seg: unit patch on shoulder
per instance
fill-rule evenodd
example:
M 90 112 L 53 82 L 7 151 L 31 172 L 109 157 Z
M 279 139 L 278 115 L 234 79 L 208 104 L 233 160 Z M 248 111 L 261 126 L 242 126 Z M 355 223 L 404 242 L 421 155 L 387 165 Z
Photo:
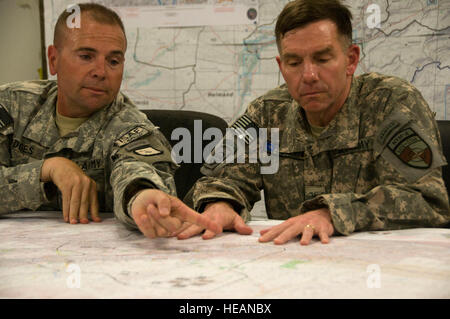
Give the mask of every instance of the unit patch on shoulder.
M 123 135 L 117 140 L 116 140 L 115 144 L 120 147 L 124 146 L 137 139 L 148 134 L 149 132 L 148 130 L 142 127 L 136 127 Z
M 415 131 L 408 127 L 396 133 L 390 140 L 387 145 L 388 147 L 402 162 L 411 167 L 419 169 L 427 169 L 431 167 L 433 159 L 433 155 L 430 147 Z
M 156 149 L 152 147 L 148 146 L 149 147 L 146 147 L 134 150 L 134 153 L 141 156 L 152 156 L 162 154 L 162 151 Z
M 12 118 L 2 105 L 0 105 L 0 128 L 4 128 L 8 126 L 13 123 L 13 119 Z

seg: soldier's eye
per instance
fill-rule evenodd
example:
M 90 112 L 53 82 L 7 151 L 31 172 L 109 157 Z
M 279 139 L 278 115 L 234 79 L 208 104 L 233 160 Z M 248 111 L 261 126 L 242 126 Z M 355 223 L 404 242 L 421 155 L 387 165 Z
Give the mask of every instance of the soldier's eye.
M 80 57 L 80 58 L 85 61 L 89 61 L 91 58 L 91 56 L 90 55 L 82 54 L 78 56 Z

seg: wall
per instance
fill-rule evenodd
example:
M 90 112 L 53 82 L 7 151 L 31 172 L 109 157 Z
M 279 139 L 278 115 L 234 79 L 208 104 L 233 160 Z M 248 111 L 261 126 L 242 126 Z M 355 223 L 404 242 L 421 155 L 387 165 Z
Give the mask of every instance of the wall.
M 16 81 L 36 79 L 40 78 L 39 70 L 42 65 L 41 43 L 39 13 L 39 0 L 0 0 L 0 80 L 0 85 L 6 83 Z

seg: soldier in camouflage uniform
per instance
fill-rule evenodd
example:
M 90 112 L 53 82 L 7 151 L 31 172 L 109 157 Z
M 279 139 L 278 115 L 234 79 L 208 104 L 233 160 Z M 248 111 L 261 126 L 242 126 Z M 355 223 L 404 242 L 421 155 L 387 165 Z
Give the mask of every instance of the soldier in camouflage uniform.
M 274 151 L 279 155 L 279 168 L 276 174 L 261 174 L 261 163 L 225 163 L 204 165 L 203 172 L 208 176 L 199 180 L 191 190 L 189 199 L 195 209 L 217 221 L 226 229 L 235 230 L 243 235 L 253 232 L 245 223 L 255 202 L 260 200 L 260 191 L 264 190 L 266 211 L 269 218 L 287 220 L 279 225 L 262 231 L 260 241 L 282 244 L 301 234 L 300 244 L 308 244 L 313 236 L 318 236 L 326 244 L 332 234 L 348 235 L 355 231 L 394 229 L 413 227 L 438 227 L 446 225 L 450 218 L 448 195 L 442 177 L 441 166 L 446 165 L 438 129 L 432 113 L 419 91 L 405 81 L 398 78 L 373 73 L 353 77 L 359 58 L 359 48 L 351 43 L 351 15 L 347 8 L 333 0 L 298 0 L 288 4 L 279 16 L 275 30 L 280 54 L 277 61 L 286 83 L 253 101 L 244 114 L 233 126 L 241 131 L 253 127 L 279 129 L 279 146 Z M 202 231 L 200 226 L 193 225 L 177 234 L 180 239 L 188 238 Z M 212 238 L 216 234 L 207 230 L 202 238 Z
M 98 4 L 81 5 L 81 28 L 69 29 L 64 24 L 69 14 L 65 12 L 61 15 L 56 26 L 54 45 L 49 47 L 48 55 L 51 73 L 58 75 L 58 81 L 31 81 L 0 86 L 0 214 L 26 209 L 37 210 L 62 210 L 66 221 L 72 223 L 88 223 L 88 211 L 94 221 L 101 221 L 98 211 L 114 211 L 116 217 L 129 227 L 139 228 L 147 237 L 166 236 L 187 220 L 218 230 L 215 224 L 186 206 L 176 196 L 173 174 L 176 167 L 171 158 L 169 144 L 155 126 L 119 90 L 122 78 L 126 39 L 122 23 L 116 13 Z

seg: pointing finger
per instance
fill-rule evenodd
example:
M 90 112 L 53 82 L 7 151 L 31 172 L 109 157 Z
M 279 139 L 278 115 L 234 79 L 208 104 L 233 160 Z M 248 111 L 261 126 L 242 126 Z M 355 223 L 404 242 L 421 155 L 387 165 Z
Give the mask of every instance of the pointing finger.
M 174 213 L 174 216 L 179 218 L 183 221 L 189 222 L 210 230 L 217 234 L 218 233 L 222 232 L 222 228 L 214 221 L 204 215 L 200 214 L 187 206 L 180 201 L 176 206 Z M 172 199 L 176 201 L 178 199 Z
M 217 234 L 209 230 L 206 230 L 202 237 L 202 238 L 206 240 L 214 238 Z
M 197 225 L 192 225 L 179 234 L 178 233 L 177 238 L 181 240 L 190 238 L 196 235 L 201 233 L 204 229 L 204 228 Z

